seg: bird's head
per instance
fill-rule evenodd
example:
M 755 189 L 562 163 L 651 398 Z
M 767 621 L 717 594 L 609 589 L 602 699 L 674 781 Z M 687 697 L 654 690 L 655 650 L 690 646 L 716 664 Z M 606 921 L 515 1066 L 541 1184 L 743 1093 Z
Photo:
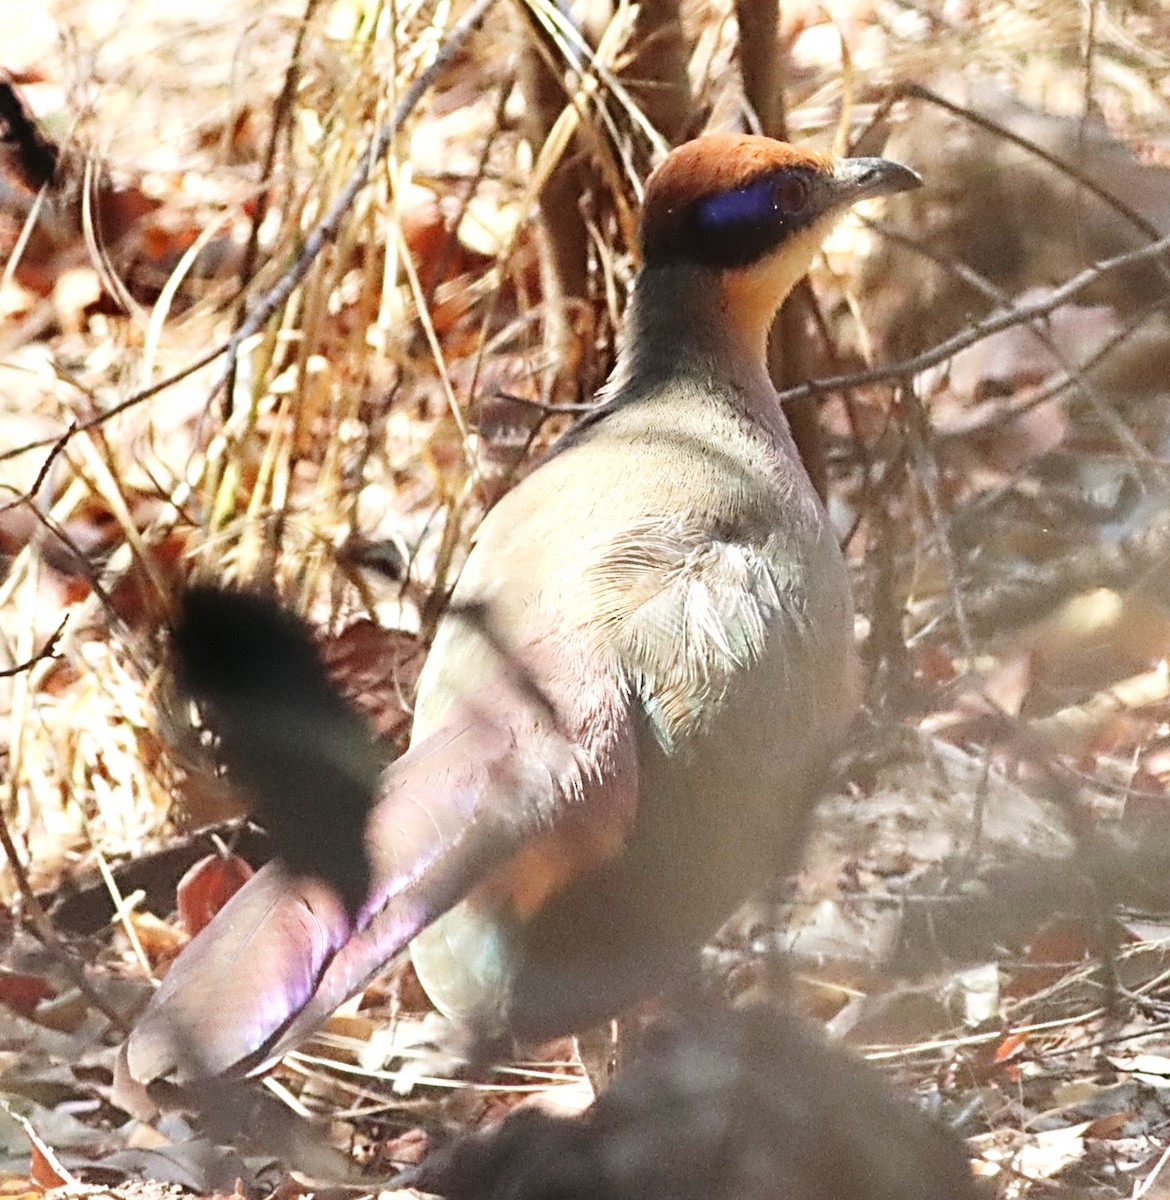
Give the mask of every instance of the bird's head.
M 786 295 L 807 270 L 834 223 L 857 201 L 919 187 L 922 181 L 914 171 L 898 163 L 879 158 L 842 159 L 761 136 L 721 133 L 702 136 L 673 150 L 647 179 L 641 229 L 644 269 L 677 265 L 707 268 L 716 274 L 723 292 L 725 310 L 754 334 L 767 328 Z

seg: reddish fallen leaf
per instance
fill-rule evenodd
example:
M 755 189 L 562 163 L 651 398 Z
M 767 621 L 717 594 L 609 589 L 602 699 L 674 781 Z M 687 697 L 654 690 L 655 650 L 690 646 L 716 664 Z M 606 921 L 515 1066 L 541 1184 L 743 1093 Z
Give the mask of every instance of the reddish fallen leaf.
M 1003 1063 L 1014 1057 L 1026 1044 L 1026 1040 L 1023 1034 L 1017 1033 L 1006 1036 L 997 1046 L 994 1053 L 994 1062 Z
M 1085 921 L 1072 918 L 1050 922 L 1030 943 L 1027 952 L 1028 962 L 1040 964 L 1055 964 L 1067 970 L 1078 964 L 1097 949 L 1097 941 Z
M 50 224 L 44 221 L 37 223 L 16 269 L 16 278 L 22 286 L 40 296 L 49 296 L 63 272 L 87 261 L 80 205 L 70 205 L 61 212 L 60 219 Z M 140 188 L 133 186 L 118 189 L 102 186 L 94 198 L 95 220 L 103 245 L 111 249 L 145 217 L 159 208 L 159 202 L 148 197 Z M 7 244 L 0 247 L 0 255 L 11 250 L 12 237 L 10 233 L 2 239 Z
M 425 288 L 432 287 L 440 280 L 440 269 L 448 264 L 440 260 L 453 258 L 458 246 L 448 223 L 441 212 L 438 197 L 431 189 L 419 185 L 411 184 L 400 199 L 400 227 L 406 246 L 414 261 L 419 278 Z
M 1087 958 L 1097 952 L 1098 944 L 1088 923 L 1081 919 L 1069 918 L 1052 921 L 1032 939 L 1026 949 L 1025 958 L 1030 967 L 1016 972 L 1004 989 L 1005 995 L 1019 1000 L 1054 984 Z
M 142 231 L 141 248 L 147 259 L 156 263 L 164 263 L 176 260 L 191 246 L 198 236 L 198 230 L 190 226 L 176 231 L 156 223 L 146 226 Z
M 338 634 L 322 641 L 319 650 L 327 671 L 347 697 L 373 726 L 379 736 L 394 741 L 403 750 L 410 723 L 410 717 L 404 706 L 403 697 L 412 695 L 424 655 L 423 647 L 416 635 L 404 631 L 384 628 L 365 618 L 356 620 Z
M 400 202 L 399 225 L 407 249 L 413 260 L 418 277 L 425 292 L 430 292 L 442 283 L 466 274 L 484 271 L 492 263 L 492 258 L 468 247 L 455 232 L 453 216 L 444 213 L 438 195 L 430 188 L 412 183 L 402 196 Z M 441 321 L 431 312 L 437 331 L 442 331 Z
M 957 674 L 953 657 L 940 646 L 925 646 L 917 657 L 916 672 L 923 682 L 931 686 L 938 686 L 953 681 Z
M 130 629 L 156 628 L 161 618 L 156 580 L 162 578 L 177 586 L 182 574 L 180 567 L 187 549 L 189 533 L 184 529 L 175 529 L 149 547 L 150 567 L 139 556 L 108 591 L 110 607 Z
M 54 997 L 57 992 L 40 976 L 0 970 L 0 1002 L 24 1016 L 31 1016 L 40 1001 Z
M 29 1176 L 36 1185 L 44 1189 L 48 1190 L 66 1186 L 70 1181 L 62 1177 L 54 1167 L 39 1146 L 34 1143 L 31 1150 Z
M 254 873 L 246 861 L 234 854 L 223 855 L 211 854 L 197 861 L 183 876 L 176 889 L 177 908 L 180 925 L 192 937 L 202 930 L 227 902 Z

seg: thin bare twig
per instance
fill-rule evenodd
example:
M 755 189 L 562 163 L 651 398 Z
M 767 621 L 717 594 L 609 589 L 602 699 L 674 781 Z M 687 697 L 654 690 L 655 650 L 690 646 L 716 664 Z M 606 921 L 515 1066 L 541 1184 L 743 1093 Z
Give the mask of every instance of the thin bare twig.
M 337 199 L 306 237 L 302 249 L 274 286 L 251 306 L 247 316 L 231 336 L 179 370 L 130 396 L 91 418 L 71 425 L 63 434 L 29 442 L 12 450 L 0 452 L 0 462 L 30 451 L 67 442 L 77 434 L 97 427 L 118 415 L 156 395 L 227 354 L 228 364 L 209 392 L 209 405 L 234 375 L 240 347 L 249 338 L 258 333 L 306 275 L 323 248 L 335 238 L 343 220 L 371 176 L 374 165 L 384 157 L 401 128 L 428 91 L 458 55 L 496 0 L 475 0 L 469 11 L 451 28 L 430 65 L 413 80 L 389 120 L 381 126 Z
M 930 444 L 929 422 L 926 413 L 911 383 L 907 382 L 899 390 L 902 411 L 906 417 L 905 425 L 909 438 L 912 456 L 938 542 L 939 553 L 944 565 L 948 583 L 948 589 L 963 651 L 969 662 L 974 658 L 974 644 L 967 616 L 955 553 L 948 534 L 938 487 L 939 477 L 938 463 Z
M 40 662 L 57 657 L 57 645 L 63 633 L 68 622 L 68 617 L 63 617 L 56 629 L 46 640 L 43 646 L 26 660 L 11 667 L 0 670 L 0 678 L 8 678 L 30 670 Z
M 1028 333 L 1046 349 L 1062 372 L 1062 390 L 1075 389 L 1092 408 L 1102 423 L 1114 433 L 1120 444 L 1136 457 L 1148 457 L 1148 450 L 1086 377 L 1086 369 L 1102 360 L 1105 354 L 1098 352 L 1087 362 L 1074 363 L 1049 334 L 1045 320 L 1036 320 L 1028 324 Z M 929 260 L 1003 309 L 1012 308 L 1011 297 L 974 268 L 932 250 L 901 231 L 878 222 L 868 222 L 872 228 L 908 251 Z M 1115 349 L 1125 338 L 1110 338 L 1107 349 Z
M 1153 241 L 1161 239 L 1161 230 L 1105 187 L 1098 183 L 1072 164 L 990 118 L 970 108 L 949 100 L 924 85 L 909 84 L 895 90 L 882 109 L 902 98 L 920 99 L 954 114 L 1033 155 L 1074 181 L 1124 218 Z M 1162 264 L 1163 273 L 1170 279 L 1170 268 Z
M 259 192 L 239 270 L 241 295 L 237 310 L 236 327 L 238 331 L 246 318 L 247 311 L 244 293 L 252 277 L 258 256 L 260 231 L 269 210 L 270 184 L 279 142 L 287 127 L 300 77 L 300 66 L 305 37 L 320 0 L 306 0 L 305 8 L 295 36 L 282 87 L 273 107 L 272 122 L 259 174 Z M 224 388 L 223 415 L 225 419 L 230 415 L 235 388 L 237 365 L 234 358 L 229 365 Z
M 819 396 L 870 385 L 896 382 L 942 364 L 961 351 L 997 333 L 1046 317 L 1106 276 L 1139 263 L 1155 260 L 1170 251 L 1170 234 L 1152 244 L 1094 263 L 1042 298 L 992 314 L 926 350 L 893 363 L 849 374 L 812 381 L 780 393 L 781 402 L 787 403 L 808 396 Z
M 131 1022 L 108 1002 L 93 986 L 86 975 L 83 963 L 66 944 L 55 929 L 33 888 L 26 867 L 20 858 L 4 812 L 4 806 L 0 804 L 0 847 L 4 852 L 17 883 L 33 932 L 46 948 L 51 951 L 67 973 L 73 983 L 95 1009 L 99 1011 L 123 1034 L 130 1032 Z
M 214 399 L 234 373 L 240 348 L 247 339 L 259 332 L 304 278 L 320 253 L 336 236 L 344 219 L 371 178 L 375 165 L 384 158 L 401 128 L 425 95 L 444 72 L 485 17 L 496 0 L 475 0 L 467 12 L 448 32 L 431 63 L 410 84 L 389 120 L 381 125 L 338 197 L 305 239 L 303 247 L 273 287 L 250 306 L 247 317 L 228 340 L 224 349 L 228 357 L 227 367 L 212 389 L 209 400 Z
M 991 405 L 982 405 L 949 421 L 947 427 L 935 431 L 935 437 L 951 441 L 968 437 L 974 433 L 1005 426 L 1079 385 L 1079 377 L 1104 361 L 1112 353 L 1141 330 L 1151 317 L 1166 307 L 1166 300 L 1160 300 L 1145 308 L 1114 333 L 1091 355 L 1078 365 L 1075 371 L 1062 371 L 1037 390 Z M 1149 458 L 1148 450 L 1143 445 L 1134 457 Z

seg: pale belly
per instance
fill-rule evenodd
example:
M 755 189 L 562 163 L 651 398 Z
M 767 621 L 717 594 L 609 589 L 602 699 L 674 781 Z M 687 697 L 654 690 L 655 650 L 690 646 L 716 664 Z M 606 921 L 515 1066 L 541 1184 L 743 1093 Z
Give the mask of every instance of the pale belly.
M 856 674 L 852 652 L 852 616 L 843 566 L 834 546 L 821 566 L 823 587 L 800 621 L 777 624 L 761 660 L 736 678 L 723 705 L 705 728 L 667 757 L 647 730 L 638 738 L 639 795 L 637 823 L 624 855 L 579 876 L 526 919 L 474 897 L 458 905 L 414 940 L 411 953 L 421 982 L 438 1008 L 457 1023 L 491 1037 L 507 1031 L 522 1037 L 545 1037 L 584 1028 L 661 989 L 744 900 L 770 879 L 795 867 L 825 769 L 840 744 L 855 707 Z

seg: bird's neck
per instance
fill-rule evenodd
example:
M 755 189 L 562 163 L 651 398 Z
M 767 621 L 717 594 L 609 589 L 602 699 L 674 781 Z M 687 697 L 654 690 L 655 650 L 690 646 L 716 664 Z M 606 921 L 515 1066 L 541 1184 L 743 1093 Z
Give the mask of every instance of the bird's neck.
M 688 264 L 652 267 L 639 272 L 626 309 L 624 336 L 608 392 L 617 403 L 677 378 L 699 378 L 745 396 L 760 396 L 761 402 L 774 405 L 774 392 L 767 373 L 766 354 L 768 329 L 779 303 L 745 304 L 728 273 Z

